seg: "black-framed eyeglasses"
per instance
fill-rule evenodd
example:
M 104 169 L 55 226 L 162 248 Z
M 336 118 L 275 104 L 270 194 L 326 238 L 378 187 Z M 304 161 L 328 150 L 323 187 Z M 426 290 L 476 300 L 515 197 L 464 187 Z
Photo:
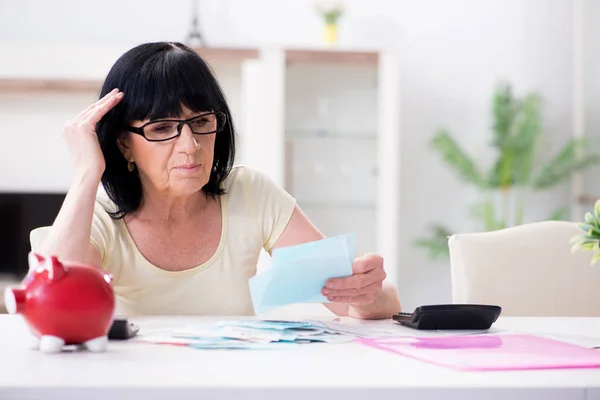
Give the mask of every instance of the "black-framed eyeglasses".
M 219 111 L 204 113 L 186 120 L 181 120 L 167 119 L 151 121 L 139 127 L 133 127 L 129 126 L 125 127 L 126 130 L 142 136 L 148 141 L 155 142 L 170 140 L 180 136 L 184 125 L 188 125 L 193 133 L 199 135 L 206 135 L 220 132 L 224 128 L 226 121 L 226 114 Z

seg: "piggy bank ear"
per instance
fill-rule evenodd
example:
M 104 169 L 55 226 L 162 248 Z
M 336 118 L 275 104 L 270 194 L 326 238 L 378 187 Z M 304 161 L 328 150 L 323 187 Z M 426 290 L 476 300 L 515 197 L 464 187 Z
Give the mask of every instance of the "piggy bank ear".
M 38 267 L 43 263 L 45 259 L 41 255 L 31 252 L 29 252 L 28 257 L 28 262 L 30 271 L 37 268 Z
M 48 274 L 48 279 L 52 281 L 56 281 L 64 276 L 66 272 L 63 265 L 55 256 L 51 256 L 50 259 L 45 260 L 45 269 Z

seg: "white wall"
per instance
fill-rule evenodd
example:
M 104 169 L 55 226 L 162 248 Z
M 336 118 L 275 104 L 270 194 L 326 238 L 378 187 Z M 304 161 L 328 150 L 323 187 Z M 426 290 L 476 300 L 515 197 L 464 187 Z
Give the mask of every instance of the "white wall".
M 491 161 L 489 153 L 490 101 L 491 90 L 496 81 L 503 78 L 510 80 L 520 92 L 538 89 L 545 98 L 545 118 L 546 148 L 550 151 L 566 140 L 571 131 L 572 19 L 572 1 L 553 0 L 515 1 L 465 1 L 464 0 L 403 2 L 398 12 L 403 30 L 401 50 L 404 62 L 403 81 L 402 201 L 401 218 L 401 256 L 404 263 L 400 286 L 408 307 L 418 304 L 449 301 L 450 295 L 449 271 L 446 263 L 428 263 L 425 255 L 410 245 L 413 235 L 423 233 L 430 220 L 445 223 L 460 232 L 480 229 L 469 216 L 467 207 L 478 200 L 476 192 L 458 181 L 428 149 L 428 141 L 435 128 L 443 125 L 459 136 L 462 145 L 484 162 Z M 561 188 L 531 199 L 527 217 L 531 220 L 547 218 L 556 207 L 569 204 L 568 184 Z
M 545 98 L 545 123 L 548 152 L 565 141 L 571 131 L 572 59 L 572 0 L 402 0 L 351 0 L 340 30 L 341 44 L 356 46 L 392 46 L 398 50 L 403 60 L 401 187 L 402 194 L 400 252 L 402 265 L 399 285 L 403 302 L 408 310 L 419 304 L 451 301 L 448 264 L 428 262 L 425 253 L 411 246 L 412 239 L 424 233 L 429 221 L 445 222 L 457 231 L 479 229 L 468 217 L 467 206 L 477 200 L 475 191 L 457 181 L 428 148 L 428 142 L 435 128 L 444 125 L 459 136 L 461 143 L 483 161 L 489 161 L 488 145 L 490 120 L 490 95 L 496 80 L 504 78 L 510 80 L 520 92 L 537 89 Z M 182 40 L 187 32 L 190 1 L 162 1 L 106 0 L 101 2 L 10 0 L 0 0 L 0 44 L 26 42 L 130 45 L 152 40 Z M 314 13 L 312 0 L 206 0 L 201 2 L 203 29 L 209 44 L 248 45 L 278 42 L 291 45 L 314 45 L 320 41 L 320 21 Z M 568 201 L 568 185 L 538 197 L 528 216 L 531 220 L 545 218 L 555 207 Z M 12 179 L 13 168 L 1 164 L 0 183 Z M 21 157 L 26 158 L 32 154 L 24 151 Z M 2 159 L 7 154 L 2 146 Z
M 584 132 L 586 136 L 591 137 L 597 140 L 600 138 L 600 43 L 598 39 L 600 36 L 600 24 L 597 23 L 600 19 L 600 2 L 593 0 L 583 0 L 583 79 L 585 83 L 583 87 L 584 107 Z M 584 174 L 583 189 L 585 194 L 600 197 L 600 166 L 596 166 Z M 581 209 L 582 214 L 588 211 L 590 207 L 586 206 Z

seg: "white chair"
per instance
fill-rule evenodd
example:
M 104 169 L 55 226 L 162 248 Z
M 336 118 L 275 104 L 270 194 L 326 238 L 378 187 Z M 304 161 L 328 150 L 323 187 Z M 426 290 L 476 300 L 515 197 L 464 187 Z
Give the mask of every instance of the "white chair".
M 479 233 L 457 234 L 450 237 L 449 244 L 451 267 L 452 294 L 454 303 L 474 303 L 500 305 L 503 309 L 502 316 L 588 316 L 600 317 L 600 263 L 590 265 L 592 253 L 588 251 L 582 251 L 572 254 L 569 241 L 573 236 L 583 234 L 574 223 L 561 221 L 545 221 L 489 232 Z

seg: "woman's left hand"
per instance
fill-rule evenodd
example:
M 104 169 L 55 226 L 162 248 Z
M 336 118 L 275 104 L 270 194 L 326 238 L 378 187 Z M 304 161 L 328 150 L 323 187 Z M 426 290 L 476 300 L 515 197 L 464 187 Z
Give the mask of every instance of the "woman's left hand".
M 353 273 L 350 277 L 334 278 L 327 281 L 326 286 L 322 290 L 323 295 L 327 297 L 329 301 L 337 303 L 345 303 L 358 306 L 370 304 L 376 300 L 382 291 L 383 286 L 383 282 L 386 277 L 383 265 L 383 258 L 377 255 L 369 254 L 355 259 L 352 266 Z

